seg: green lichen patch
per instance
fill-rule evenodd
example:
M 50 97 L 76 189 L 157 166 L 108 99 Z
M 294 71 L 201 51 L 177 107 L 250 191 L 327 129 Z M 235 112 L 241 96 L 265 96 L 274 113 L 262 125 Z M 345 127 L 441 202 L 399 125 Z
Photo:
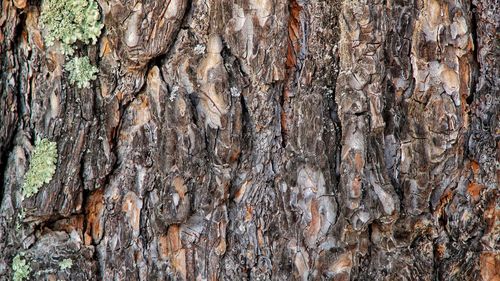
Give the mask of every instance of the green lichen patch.
M 86 44 L 90 43 L 95 44 L 101 32 L 103 25 L 100 21 L 100 13 L 97 3 L 93 0 L 44 0 L 42 4 L 42 8 L 40 20 L 42 29 L 46 32 L 45 39 L 48 46 L 53 45 L 56 41 L 60 42 L 62 54 L 73 55 L 73 44 L 80 41 Z
M 30 266 L 23 257 L 24 255 L 20 253 L 14 257 L 12 264 L 13 277 L 13 281 L 22 281 L 26 279 L 27 279 L 31 271 L 31 267 Z
M 60 270 L 70 269 L 72 267 L 73 263 L 71 259 L 67 258 L 68 259 L 65 259 L 60 262 L 59 263 Z
M 98 70 L 95 66 L 91 65 L 90 61 L 88 57 L 73 57 L 70 61 L 66 63 L 65 68 L 69 73 L 70 84 L 76 84 L 80 88 L 88 88 L 90 85 L 90 81 L 95 80 L 97 77 Z
M 39 188 L 43 186 L 43 184 L 50 182 L 56 170 L 57 156 L 57 144 L 46 139 L 43 139 L 36 141 L 34 150 L 33 150 L 28 171 L 25 176 L 24 183 L 22 187 L 22 193 L 24 198 L 30 197 L 38 192 Z

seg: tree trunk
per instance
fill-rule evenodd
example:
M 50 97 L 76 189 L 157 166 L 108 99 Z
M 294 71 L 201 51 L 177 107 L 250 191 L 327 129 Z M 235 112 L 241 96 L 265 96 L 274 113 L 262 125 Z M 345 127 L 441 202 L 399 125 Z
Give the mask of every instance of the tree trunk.
M 1 98 L 0 107 L 0 280 L 12 280 L 18 270 L 13 257 L 21 257 L 28 266 L 30 280 L 500 280 L 499 112 L 498 0 L 314 0 L 176 0 L 160 1 L 98 0 L 104 27 L 96 45 L 78 43 L 77 55 L 87 55 L 100 72 L 90 88 L 80 89 L 69 83 L 64 57 L 56 46 L 47 46 L 40 23 L 40 0 L 1 0 L 0 25 Z M 34 196 L 23 198 L 21 190 L 32 156 L 33 147 L 38 137 L 57 142 L 57 169 L 50 183 L 44 184 Z

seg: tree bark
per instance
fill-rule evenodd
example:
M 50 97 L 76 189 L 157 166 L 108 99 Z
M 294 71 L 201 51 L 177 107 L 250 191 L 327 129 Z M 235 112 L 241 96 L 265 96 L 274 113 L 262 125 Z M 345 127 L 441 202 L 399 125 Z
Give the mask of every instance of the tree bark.
M 177 0 L 159 1 L 99 0 L 104 28 L 97 45 L 80 45 L 77 54 L 89 56 L 100 72 L 89 90 L 72 86 L 64 69 L 65 58 L 56 47 L 46 47 L 39 23 L 41 2 L 33 0 L 1 0 L 0 27 L 0 203 L 0 280 L 13 280 L 12 259 L 21 252 L 30 267 L 30 280 L 500 280 L 499 109 L 498 0 L 314 0 Z M 21 188 L 36 137 L 57 142 L 58 156 L 55 177 L 34 196 L 22 199 Z M 60 262 L 70 258 L 72 266 L 63 269 Z

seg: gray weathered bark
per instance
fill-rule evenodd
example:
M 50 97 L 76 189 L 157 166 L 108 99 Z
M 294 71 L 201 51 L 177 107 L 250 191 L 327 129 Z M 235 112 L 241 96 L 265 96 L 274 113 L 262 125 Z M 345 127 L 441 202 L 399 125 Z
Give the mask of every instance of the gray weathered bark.
M 40 0 L 1 0 L 0 27 L 0 184 L 0 280 L 13 280 L 12 259 L 21 252 L 29 265 L 31 280 L 500 280 L 499 126 L 498 0 L 324 0 L 176 0 L 160 1 L 98 0 L 105 26 L 97 45 L 80 46 L 77 53 L 89 56 L 100 72 L 90 89 L 78 89 L 68 83 L 63 56 L 57 48 L 45 46 L 39 24 Z M 35 196 L 21 200 L 21 187 L 36 137 L 56 141 L 59 152 L 56 175 Z M 73 266 L 61 270 L 60 261 L 71 260 Z

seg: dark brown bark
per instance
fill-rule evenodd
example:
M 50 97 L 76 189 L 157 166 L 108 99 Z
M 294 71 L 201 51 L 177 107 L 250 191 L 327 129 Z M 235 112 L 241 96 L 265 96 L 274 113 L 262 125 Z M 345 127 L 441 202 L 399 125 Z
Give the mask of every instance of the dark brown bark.
M 0 185 L 0 280 L 12 280 L 12 259 L 21 252 L 31 267 L 31 280 L 500 280 L 499 218 L 499 133 L 498 0 L 339 1 L 267 0 L 231 1 L 221 0 L 99 1 L 105 27 L 97 45 L 80 45 L 77 53 L 89 56 L 100 72 L 90 89 L 81 90 L 69 84 L 62 54 L 54 47 L 45 46 L 39 24 L 40 0 L 2 0 L 0 19 Z M 56 141 L 59 153 L 56 175 L 35 196 L 22 200 L 21 189 L 36 136 Z M 71 258 L 72 267 L 61 270 L 59 263 Z

